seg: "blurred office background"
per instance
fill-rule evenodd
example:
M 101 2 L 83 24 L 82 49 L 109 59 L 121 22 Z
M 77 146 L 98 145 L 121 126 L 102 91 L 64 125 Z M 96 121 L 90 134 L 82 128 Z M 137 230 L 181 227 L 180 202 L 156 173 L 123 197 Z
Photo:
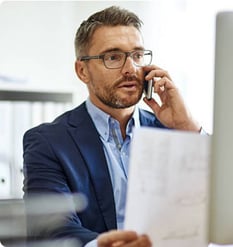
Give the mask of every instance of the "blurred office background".
M 24 132 L 31 127 L 45 121 L 50 121 L 62 112 L 75 106 L 87 98 L 87 91 L 85 85 L 79 81 L 74 72 L 74 38 L 76 30 L 80 23 L 92 13 L 112 5 L 118 5 L 136 12 L 144 22 L 143 30 L 145 41 L 145 47 L 152 50 L 154 54 L 153 63 L 168 70 L 173 79 L 181 91 L 185 100 L 191 111 L 207 132 L 212 133 L 213 95 L 215 28 L 215 16 L 217 11 L 224 10 L 233 10 L 233 0 L 156 0 L 152 1 L 40 1 L 4 1 L 0 6 L 0 134 L 1 138 L 0 147 L 0 198 L 17 198 L 22 196 L 22 137 Z M 147 107 L 141 102 L 141 107 Z

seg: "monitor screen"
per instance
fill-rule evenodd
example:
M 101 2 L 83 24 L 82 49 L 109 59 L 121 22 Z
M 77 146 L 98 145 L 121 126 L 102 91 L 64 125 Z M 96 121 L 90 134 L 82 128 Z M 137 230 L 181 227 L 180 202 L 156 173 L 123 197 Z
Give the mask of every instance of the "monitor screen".
M 220 244 L 233 244 L 233 12 L 219 12 L 216 17 L 216 32 L 215 55 L 215 76 L 214 99 L 214 114 L 212 143 L 211 168 L 210 190 L 209 233 L 210 242 Z

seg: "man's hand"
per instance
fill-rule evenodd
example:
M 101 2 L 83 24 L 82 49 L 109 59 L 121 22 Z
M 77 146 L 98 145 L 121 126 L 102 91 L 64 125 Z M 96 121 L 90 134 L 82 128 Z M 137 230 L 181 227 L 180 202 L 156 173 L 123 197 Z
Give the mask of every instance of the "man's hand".
M 154 92 L 158 94 L 159 98 L 160 98 L 161 104 L 154 99 L 148 100 L 144 97 L 144 102 L 151 108 L 162 124 L 163 123 L 166 127 L 181 130 L 189 130 L 198 132 L 201 127 L 198 123 L 194 121 L 191 115 L 186 107 L 177 87 L 176 87 L 168 73 L 168 72 L 154 65 L 143 68 L 145 72 L 149 72 L 145 78 L 147 80 L 153 79 L 154 83 Z
M 99 235 L 99 237 L 97 239 L 97 246 L 100 247 L 151 247 L 152 245 L 147 235 L 137 235 L 137 233 L 133 231 L 113 230 Z

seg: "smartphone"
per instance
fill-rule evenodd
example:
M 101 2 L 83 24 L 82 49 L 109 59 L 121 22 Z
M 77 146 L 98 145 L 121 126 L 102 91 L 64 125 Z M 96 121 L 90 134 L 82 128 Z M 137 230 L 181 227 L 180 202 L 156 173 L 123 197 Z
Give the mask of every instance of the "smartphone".
M 152 79 L 148 81 L 146 80 L 144 80 L 144 93 L 147 99 L 150 100 L 152 98 L 153 86 L 153 81 Z

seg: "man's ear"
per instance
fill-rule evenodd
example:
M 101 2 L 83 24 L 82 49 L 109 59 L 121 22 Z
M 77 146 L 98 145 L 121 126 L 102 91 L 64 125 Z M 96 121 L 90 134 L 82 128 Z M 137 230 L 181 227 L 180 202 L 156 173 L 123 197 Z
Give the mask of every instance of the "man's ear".
M 88 83 L 89 81 L 89 75 L 86 64 L 84 61 L 76 60 L 75 63 L 75 69 L 76 73 L 80 80 L 84 82 L 84 83 Z

